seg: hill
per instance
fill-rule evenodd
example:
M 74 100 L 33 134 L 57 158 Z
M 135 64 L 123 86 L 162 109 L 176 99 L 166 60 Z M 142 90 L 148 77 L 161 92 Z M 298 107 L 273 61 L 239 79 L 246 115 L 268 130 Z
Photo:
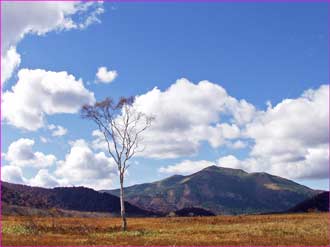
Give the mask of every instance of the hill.
M 315 196 L 300 203 L 292 208 L 287 211 L 289 212 L 293 212 L 297 213 L 306 212 L 316 211 L 321 212 L 329 212 L 329 192 L 323 192 Z
M 132 186 L 125 188 L 125 197 L 127 201 L 141 208 L 148 210 L 166 213 L 188 207 L 197 207 L 206 209 L 218 214 L 244 214 L 251 213 L 280 212 L 286 210 L 307 199 L 319 193 L 307 187 L 281 177 L 275 176 L 265 173 L 248 173 L 239 169 L 222 168 L 217 166 L 211 166 L 193 174 L 187 176 L 175 175 L 160 181 Z M 114 195 L 118 195 L 120 190 L 112 190 L 107 192 Z
M 1 206 L 1 211 L 3 216 L 19 216 L 42 217 L 73 217 L 78 218 L 76 217 L 83 218 L 103 218 L 116 216 L 118 214 L 114 214 L 103 212 L 105 213 L 99 212 L 94 212 L 76 211 L 72 210 L 56 209 L 52 208 L 48 209 L 44 209 L 28 207 L 19 206 L 15 205 L 11 205 L 3 202 Z
M 2 202 L 7 206 L 7 212 L 11 212 L 16 207 L 8 207 L 14 205 L 24 208 L 16 208 L 20 212 L 26 212 L 26 208 L 37 209 L 47 209 L 54 208 L 86 212 L 96 212 L 109 213 L 113 215 L 120 215 L 120 201 L 118 197 L 110 194 L 98 192 L 92 189 L 81 187 L 61 187 L 50 189 L 8 183 L 6 182 L 2 182 L 2 190 L 1 188 Z M 150 216 L 154 213 L 139 208 L 125 201 L 126 212 L 128 216 Z

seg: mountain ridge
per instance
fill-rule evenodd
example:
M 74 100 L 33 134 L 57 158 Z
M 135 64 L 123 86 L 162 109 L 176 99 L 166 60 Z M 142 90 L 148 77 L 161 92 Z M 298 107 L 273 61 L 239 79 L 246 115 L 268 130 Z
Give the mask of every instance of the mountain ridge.
M 287 211 L 287 212 L 292 213 L 314 212 L 329 212 L 330 203 L 329 198 L 329 191 L 325 191 L 318 194 L 316 195 L 311 198 L 304 201 L 298 204 Z
M 125 197 L 127 201 L 143 209 L 165 213 L 182 209 L 188 207 L 197 207 L 206 209 L 218 214 L 230 214 L 280 212 L 286 210 L 307 199 L 317 194 L 318 192 L 296 182 L 277 176 L 262 172 L 247 173 L 244 170 L 214 166 L 209 166 L 199 171 L 189 175 L 174 175 L 158 181 L 130 186 L 125 188 Z M 104 191 L 116 195 L 120 192 L 117 190 Z
M 16 184 L 1 181 L 1 198 L 2 202 L 11 205 L 40 209 L 48 209 L 55 208 L 67 210 L 72 210 L 84 212 L 93 212 L 110 213 L 114 215 L 120 215 L 120 201 L 118 197 L 113 195 L 96 191 L 92 189 L 80 186 L 78 187 L 56 187 L 51 189 L 39 187 L 34 187 L 26 185 Z M 152 216 L 154 213 L 139 208 L 125 201 L 126 212 L 128 216 Z
M 225 168 L 216 166 L 211 166 L 189 175 L 174 175 L 155 182 L 133 185 L 125 188 L 125 204 L 128 216 L 160 216 L 183 209 L 192 208 L 198 208 L 218 214 L 230 214 L 273 213 L 287 211 L 302 202 L 317 195 L 320 191 L 314 190 L 287 179 L 266 173 L 248 173 L 240 169 Z M 120 205 L 118 195 L 119 190 L 99 191 L 84 187 L 58 187 L 51 189 L 2 182 L 2 202 L 12 205 L 42 209 L 59 208 L 65 210 L 75 210 L 83 212 L 102 212 L 120 215 Z

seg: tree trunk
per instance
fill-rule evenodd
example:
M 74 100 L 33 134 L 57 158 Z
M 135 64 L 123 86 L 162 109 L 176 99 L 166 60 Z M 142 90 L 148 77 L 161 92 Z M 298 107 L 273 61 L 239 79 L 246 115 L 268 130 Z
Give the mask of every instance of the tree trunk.
M 126 231 L 127 229 L 127 225 L 126 216 L 124 200 L 124 190 L 123 183 L 124 179 L 123 174 L 120 174 L 120 203 L 121 209 L 122 225 L 122 231 Z

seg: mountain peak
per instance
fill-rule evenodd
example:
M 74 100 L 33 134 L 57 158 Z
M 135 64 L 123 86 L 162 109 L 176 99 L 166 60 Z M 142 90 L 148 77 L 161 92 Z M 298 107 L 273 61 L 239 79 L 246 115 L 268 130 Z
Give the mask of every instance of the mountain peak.
M 207 167 L 200 171 L 199 172 L 207 171 L 218 172 L 228 174 L 239 174 L 243 175 L 244 174 L 248 174 L 248 173 L 241 169 L 230 168 L 224 167 L 213 165 L 208 167 Z
M 209 166 L 199 171 L 208 171 L 219 170 L 219 167 L 215 165 L 210 165 L 212 166 Z
M 262 173 L 248 173 L 240 169 L 233 169 L 214 165 L 205 168 L 193 174 L 185 176 L 175 175 L 165 179 L 151 183 L 138 185 L 131 187 L 125 188 L 125 194 L 128 201 L 134 205 L 150 211 L 154 211 L 166 213 L 184 208 L 194 207 L 206 209 L 218 214 L 262 213 L 265 212 L 280 212 L 288 209 L 300 202 L 307 199 L 317 193 L 311 189 L 286 179 Z M 116 190 L 111 192 L 116 195 L 120 192 Z

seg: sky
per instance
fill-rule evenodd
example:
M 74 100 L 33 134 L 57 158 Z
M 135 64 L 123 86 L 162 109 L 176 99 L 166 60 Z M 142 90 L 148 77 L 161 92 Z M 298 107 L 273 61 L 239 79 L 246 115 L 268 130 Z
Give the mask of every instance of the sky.
M 79 111 L 83 104 L 92 104 L 107 97 L 135 96 L 134 109 L 156 118 L 144 135 L 143 140 L 144 151 L 133 158 L 125 180 L 126 185 L 155 181 L 176 174 L 191 174 L 211 165 L 240 169 L 250 172 L 265 172 L 290 179 L 315 189 L 329 189 L 329 32 L 329 3 L 132 3 L 96 2 L 92 3 L 68 2 L 2 2 L 1 76 L 2 88 L 2 133 L 1 176 L 4 181 L 45 187 L 66 186 L 85 186 L 97 189 L 109 189 L 119 187 L 116 168 L 94 123 L 80 117 Z

